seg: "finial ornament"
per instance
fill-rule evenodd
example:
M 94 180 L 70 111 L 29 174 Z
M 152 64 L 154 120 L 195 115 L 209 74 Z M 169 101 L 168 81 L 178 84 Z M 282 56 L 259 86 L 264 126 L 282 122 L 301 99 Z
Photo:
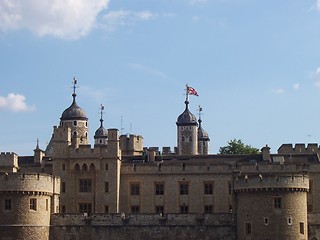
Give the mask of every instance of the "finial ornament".
M 101 104 L 100 107 L 100 112 L 101 118 L 100 119 L 101 125 L 102 127 L 103 119 L 103 115 L 104 105 Z
M 72 95 L 75 101 L 76 94 L 76 90 L 77 86 L 76 88 L 77 80 L 74 76 L 73 81 L 73 94 Z

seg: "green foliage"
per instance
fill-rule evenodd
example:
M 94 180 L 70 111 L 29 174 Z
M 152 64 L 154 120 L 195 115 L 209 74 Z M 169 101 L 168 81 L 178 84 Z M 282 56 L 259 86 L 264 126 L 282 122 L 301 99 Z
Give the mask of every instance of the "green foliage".
M 255 154 L 259 153 L 259 149 L 255 148 L 250 145 L 246 145 L 240 140 L 234 139 L 229 141 L 227 146 L 221 147 L 220 146 L 219 153 L 220 154 Z

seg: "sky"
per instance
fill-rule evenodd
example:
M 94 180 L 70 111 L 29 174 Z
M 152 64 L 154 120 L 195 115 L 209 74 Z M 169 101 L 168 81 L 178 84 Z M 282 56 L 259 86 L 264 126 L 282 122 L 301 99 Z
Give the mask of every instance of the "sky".
M 185 87 L 187 83 L 198 91 L 199 96 L 190 96 L 189 110 L 198 117 L 198 105 L 202 107 L 202 126 L 210 136 L 210 153 L 215 154 L 232 139 L 241 139 L 244 143 L 260 149 L 267 144 L 275 154 L 282 143 L 318 143 L 320 138 L 320 108 L 320 0 L 285 0 L 281 1 L 231 0 L 66 0 L 0 0 L 0 152 L 14 152 L 20 155 L 32 155 L 38 139 L 40 148 L 45 149 L 53 131 L 53 126 L 58 125 L 63 111 L 72 104 L 72 78 L 78 79 L 77 104 L 85 110 L 89 121 L 89 135 L 92 146 L 94 132 L 100 125 L 99 105 L 104 104 L 104 128 L 118 128 L 121 134 L 138 134 L 144 136 L 144 146 L 176 147 L 176 119 L 185 109 Z

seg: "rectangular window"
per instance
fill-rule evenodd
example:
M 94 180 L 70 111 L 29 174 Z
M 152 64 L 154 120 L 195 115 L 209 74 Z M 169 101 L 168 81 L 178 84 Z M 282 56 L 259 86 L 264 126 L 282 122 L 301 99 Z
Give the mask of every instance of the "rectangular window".
M 212 195 L 213 193 L 213 183 L 204 183 L 204 194 L 207 195 Z
M 66 183 L 65 182 L 61 182 L 61 192 L 64 193 L 66 192 Z
M 92 183 L 91 179 L 80 179 L 79 182 L 79 191 L 82 192 L 91 192 L 92 190 Z
M 32 210 L 36 211 L 37 209 L 37 199 L 35 198 L 30 198 L 30 210 Z
M 80 203 L 79 206 L 79 212 L 81 213 L 85 213 L 90 214 L 92 210 L 92 206 L 91 203 Z
M 140 193 L 140 187 L 139 183 L 131 183 L 131 195 L 135 196 L 133 195 L 139 195 Z
M 206 214 L 210 214 L 213 213 L 213 206 L 211 205 L 205 205 L 204 208 L 204 210 Z
M 162 183 L 156 183 L 155 186 L 155 195 L 164 195 L 164 184 Z
M 281 207 L 281 197 L 275 197 L 274 200 L 274 208 L 280 209 Z
M 109 213 L 109 206 L 107 205 L 105 205 L 105 213 Z
M 62 166 L 62 170 L 65 171 L 66 166 L 63 162 Z
M 164 212 L 164 206 L 155 206 L 155 210 L 157 214 L 163 214 Z
M 105 166 L 105 170 L 108 171 L 108 163 L 106 163 Z
M 189 184 L 187 183 L 180 183 L 180 195 L 188 195 L 189 194 L 188 191 Z
M 109 182 L 105 182 L 105 193 L 108 193 L 109 191 Z
M 5 199 L 5 207 L 4 205 L 5 210 L 6 210 L 10 211 L 12 208 L 12 200 L 10 199 Z
M 187 214 L 189 211 L 189 209 L 187 205 L 181 205 L 180 208 L 180 213 L 185 214 Z
M 292 218 L 290 217 L 287 218 L 287 223 L 288 225 L 292 225 Z
M 268 225 L 269 223 L 269 219 L 270 218 L 266 217 L 264 219 L 264 225 Z
M 303 234 L 304 236 L 304 222 L 300 222 L 300 234 Z
M 46 211 L 50 210 L 49 209 L 49 201 L 50 200 L 46 199 Z
M 228 192 L 230 196 L 232 193 L 232 187 L 231 182 L 228 182 Z
M 251 223 L 245 223 L 245 234 L 247 235 L 251 235 L 252 233 L 252 227 Z
M 136 214 L 140 212 L 140 210 L 139 206 L 131 206 L 131 212 L 132 214 Z

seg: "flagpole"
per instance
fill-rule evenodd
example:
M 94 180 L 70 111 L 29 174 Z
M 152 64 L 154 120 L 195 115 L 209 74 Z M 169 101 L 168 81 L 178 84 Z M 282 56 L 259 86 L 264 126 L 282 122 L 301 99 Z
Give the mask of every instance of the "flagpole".
M 186 102 L 188 102 L 188 97 L 189 93 L 188 88 L 189 87 L 187 83 L 186 85 Z

